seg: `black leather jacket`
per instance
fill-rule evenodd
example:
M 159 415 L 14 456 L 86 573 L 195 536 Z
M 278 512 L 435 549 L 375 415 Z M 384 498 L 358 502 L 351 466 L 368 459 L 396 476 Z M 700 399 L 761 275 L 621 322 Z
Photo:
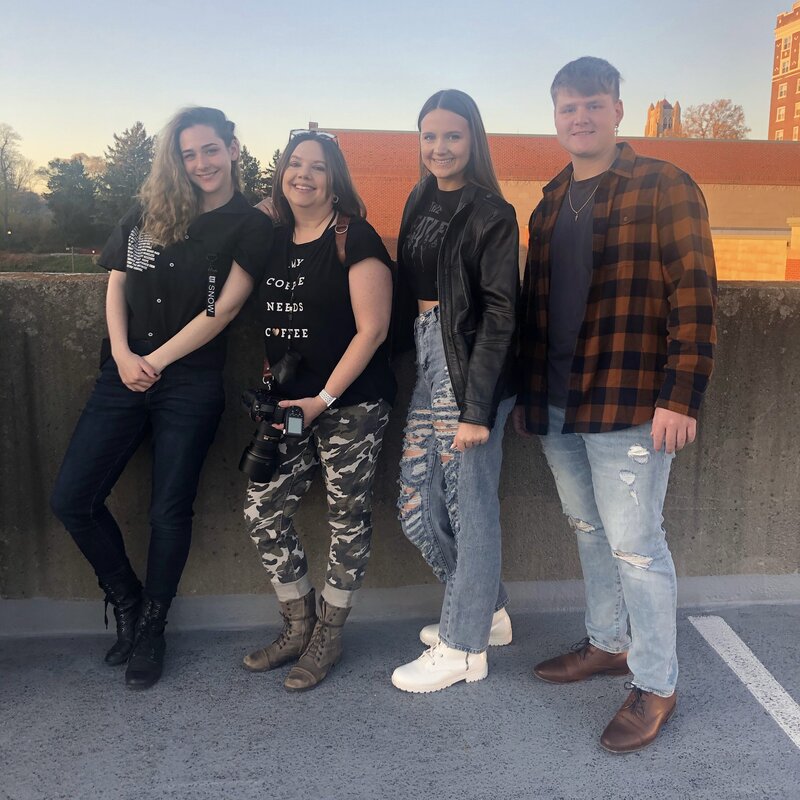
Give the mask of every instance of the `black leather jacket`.
M 467 184 L 440 248 L 437 275 L 444 351 L 453 388 L 460 411 L 459 421 L 493 427 L 499 402 L 514 393 L 512 373 L 514 358 L 513 348 L 519 287 L 519 231 L 513 207 L 500 197 L 474 184 Z M 403 249 L 408 230 L 422 203 L 432 197 L 436 180 L 430 175 L 416 186 L 409 197 L 404 210 L 398 242 L 398 274 L 394 336 L 395 352 L 413 345 L 413 321 L 417 314 L 417 304 L 409 279 L 410 266 L 403 263 Z

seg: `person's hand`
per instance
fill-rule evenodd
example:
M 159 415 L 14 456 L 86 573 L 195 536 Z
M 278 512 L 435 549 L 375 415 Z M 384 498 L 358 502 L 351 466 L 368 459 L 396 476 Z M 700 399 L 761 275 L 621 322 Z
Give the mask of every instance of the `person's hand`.
M 127 353 L 114 355 L 114 359 L 117 366 L 120 378 L 125 386 L 132 391 L 143 392 L 151 388 L 160 377 L 160 373 L 142 357 L 128 351 Z
M 686 415 L 659 407 L 655 411 L 652 424 L 651 435 L 653 442 L 654 450 L 658 453 L 664 446 L 667 453 L 677 452 L 695 440 L 697 424 L 695 419 Z
M 278 405 L 282 408 L 287 408 L 293 406 L 297 406 L 303 411 L 304 421 L 304 428 L 308 428 L 321 413 L 326 410 L 327 406 L 321 397 L 317 396 L 304 398 L 295 400 L 281 400 Z M 273 426 L 279 429 L 283 429 L 285 425 L 277 424 Z
M 528 430 L 526 420 L 526 409 L 524 405 L 518 405 L 513 408 L 511 415 L 513 427 L 518 435 L 525 438 L 532 438 L 534 434 L 533 434 Z
M 463 452 L 467 449 L 485 444 L 488 440 L 490 436 L 490 429 L 486 426 L 463 422 L 460 422 L 451 448 Z
M 271 198 L 267 197 L 260 201 L 255 207 L 274 221 L 278 219 L 278 213 Z

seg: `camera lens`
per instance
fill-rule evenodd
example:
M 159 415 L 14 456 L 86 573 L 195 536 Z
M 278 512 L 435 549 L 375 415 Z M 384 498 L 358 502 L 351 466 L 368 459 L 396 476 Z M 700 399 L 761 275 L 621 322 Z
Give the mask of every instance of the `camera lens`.
M 279 430 L 272 427 L 271 421 L 262 421 L 259 426 L 251 442 L 244 450 L 239 463 L 239 469 L 247 475 L 253 482 L 266 483 L 271 480 L 279 464 L 278 443 L 282 434 Z

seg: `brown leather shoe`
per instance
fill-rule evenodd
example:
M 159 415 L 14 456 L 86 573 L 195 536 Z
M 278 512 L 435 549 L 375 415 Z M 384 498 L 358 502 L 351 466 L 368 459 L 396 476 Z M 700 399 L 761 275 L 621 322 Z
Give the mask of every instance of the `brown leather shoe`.
M 663 697 L 640 689 L 630 684 L 626 684 L 626 688 L 633 688 L 625 702 L 601 735 L 600 743 L 603 748 L 614 753 L 629 753 L 643 749 L 653 742 L 663 726 L 675 712 L 677 696 L 675 692 L 669 697 Z
M 599 674 L 614 675 L 625 675 L 629 673 L 627 662 L 627 653 L 609 653 L 591 645 L 588 637 L 573 646 L 569 652 L 537 664 L 533 669 L 534 675 L 544 681 L 559 684 L 580 681 Z

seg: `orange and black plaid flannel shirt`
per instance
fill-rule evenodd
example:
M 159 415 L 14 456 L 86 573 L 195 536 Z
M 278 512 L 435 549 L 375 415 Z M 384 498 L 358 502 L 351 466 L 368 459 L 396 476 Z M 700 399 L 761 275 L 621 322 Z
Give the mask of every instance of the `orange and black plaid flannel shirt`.
M 714 316 L 717 289 L 714 257 L 706 204 L 700 189 L 688 175 L 670 163 L 637 156 L 628 144 L 618 144 L 618 158 L 600 182 L 595 196 L 593 220 L 593 273 L 584 320 L 578 338 L 572 366 L 563 432 L 608 432 L 644 423 L 653 418 L 655 406 L 696 417 L 711 373 L 716 335 Z M 571 164 L 543 189 L 544 196 L 529 222 L 529 249 L 521 303 L 520 337 L 521 401 L 526 405 L 527 426 L 532 432 L 547 433 L 547 351 L 550 239 L 573 172 Z

